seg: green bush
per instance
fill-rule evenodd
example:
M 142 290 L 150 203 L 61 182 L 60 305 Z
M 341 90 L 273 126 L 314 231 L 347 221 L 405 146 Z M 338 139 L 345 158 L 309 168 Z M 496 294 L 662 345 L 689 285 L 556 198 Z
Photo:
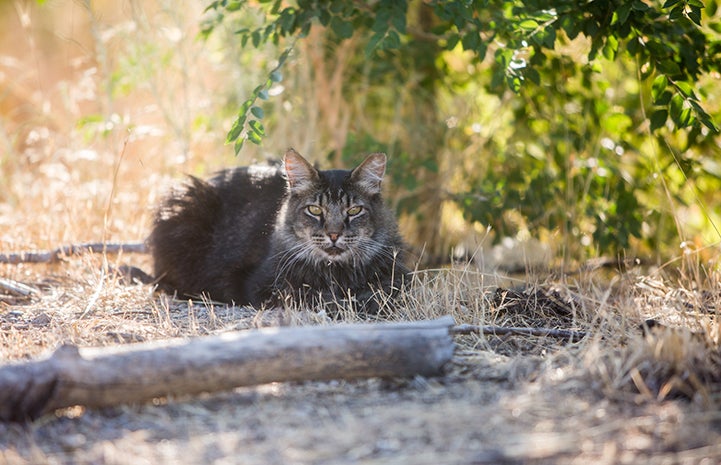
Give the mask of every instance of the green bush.
M 497 237 L 515 234 L 519 229 L 561 231 L 565 250 L 575 256 L 590 253 L 620 253 L 634 247 L 639 254 L 675 254 L 674 244 L 711 230 L 720 239 L 714 226 L 713 196 L 721 185 L 715 116 L 720 109 L 711 106 L 721 55 L 718 34 L 721 30 L 716 1 L 682 0 L 655 1 L 519 0 L 512 2 L 497 0 L 408 2 L 391 0 L 372 2 L 301 0 L 291 7 L 280 1 L 216 1 L 209 4 L 202 34 L 207 35 L 234 15 L 259 10 L 265 18 L 258 27 L 239 29 L 236 34 L 243 47 L 257 47 L 270 42 L 280 46 L 277 64 L 243 104 L 227 140 L 239 151 L 246 139 L 259 145 L 268 132 L 261 122 L 265 115 L 260 102 L 268 98 L 269 87 L 282 79 L 283 68 L 295 43 L 320 26 L 331 43 L 359 36 L 355 70 L 346 74 L 349 81 L 364 79 L 368 116 L 378 121 L 377 128 L 355 127 L 346 149 L 370 150 L 373 145 L 396 151 L 390 174 L 406 192 L 397 205 L 406 212 L 416 212 L 424 204 L 437 213 L 440 202 L 453 201 L 468 220 L 493 226 Z M 406 137 L 396 137 L 387 97 L 402 89 L 414 93 L 413 109 L 401 114 Z M 695 229 L 689 231 L 679 219 L 678 211 L 691 204 L 698 213 Z M 438 219 L 425 211 L 421 222 L 437 224 Z M 348 84 L 348 99 L 360 89 Z M 453 114 L 462 105 L 467 106 L 463 115 Z

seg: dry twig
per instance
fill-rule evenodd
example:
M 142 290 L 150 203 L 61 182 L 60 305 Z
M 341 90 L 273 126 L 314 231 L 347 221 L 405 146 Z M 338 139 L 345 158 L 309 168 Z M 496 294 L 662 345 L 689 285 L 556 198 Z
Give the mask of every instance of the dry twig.
M 25 297 L 39 292 L 38 290 L 32 287 L 22 283 L 9 279 L 0 277 L 0 289 L 7 292 L 11 294 L 18 295 Z
M 60 261 L 65 257 L 87 253 L 106 253 L 115 254 L 123 252 L 128 253 L 147 253 L 147 249 L 144 243 L 86 243 L 84 244 L 74 244 L 63 246 L 53 250 L 47 251 L 27 251 L 11 253 L 0 253 L 0 264 L 39 263 L 54 263 Z
M 474 334 L 480 334 L 501 336 L 502 335 L 518 335 L 527 336 L 550 337 L 573 340 L 577 341 L 585 337 L 588 333 L 581 331 L 577 331 L 560 329 L 544 328 L 522 327 L 479 326 L 475 325 L 463 324 L 452 327 L 450 333 L 455 335 Z

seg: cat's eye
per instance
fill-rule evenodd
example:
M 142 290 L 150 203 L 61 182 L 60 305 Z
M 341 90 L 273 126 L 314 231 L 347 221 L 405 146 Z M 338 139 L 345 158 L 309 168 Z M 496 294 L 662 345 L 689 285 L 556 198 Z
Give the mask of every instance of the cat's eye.
M 353 206 L 347 210 L 347 214 L 350 216 L 356 216 L 361 213 L 361 212 L 363 208 L 360 206 Z
M 321 215 L 323 211 L 321 207 L 317 205 L 310 205 L 306 207 L 308 212 L 309 213 L 314 216 L 319 216 Z

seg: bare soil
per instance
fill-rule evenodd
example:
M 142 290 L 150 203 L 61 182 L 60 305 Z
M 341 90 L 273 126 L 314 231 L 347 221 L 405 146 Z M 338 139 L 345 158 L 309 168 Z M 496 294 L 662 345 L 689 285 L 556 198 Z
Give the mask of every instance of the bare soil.
M 603 289 L 588 282 L 582 290 L 576 285 L 545 282 L 508 289 L 495 278 L 466 269 L 419 272 L 419 285 L 405 296 L 405 307 L 389 319 L 419 319 L 451 312 L 459 323 L 562 328 L 587 331 L 585 339 L 571 342 L 547 337 L 472 335 L 456 336 L 457 350 L 443 377 L 429 378 L 291 383 L 278 383 L 189 398 L 160 398 L 144 405 L 124 405 L 97 411 L 77 407 L 58 411 L 29 424 L 0 424 L 0 462 L 11 464 L 257 463 L 261 464 L 416 463 L 420 464 L 495 463 L 714 463 L 721 459 L 721 419 L 718 344 L 712 343 L 718 299 L 694 307 L 690 290 L 674 289 L 648 277 L 624 275 Z M 121 284 L 112 274 L 104 276 L 102 256 L 73 257 L 58 265 L 5 265 L 2 274 L 42 290 L 26 298 L 6 291 L 0 301 L 0 352 L 6 361 L 20 362 L 67 342 L 83 345 L 121 344 L 178 336 L 192 337 L 232 330 L 251 330 L 255 327 L 294 324 L 336 324 L 323 315 L 301 310 L 264 311 L 174 300 L 168 296 L 154 294 L 150 286 Z M 645 335 L 639 324 L 650 316 L 671 327 L 658 325 Z M 145 264 L 147 257 L 137 255 L 117 258 Z M 344 319 L 354 322 L 359 317 L 347 314 Z

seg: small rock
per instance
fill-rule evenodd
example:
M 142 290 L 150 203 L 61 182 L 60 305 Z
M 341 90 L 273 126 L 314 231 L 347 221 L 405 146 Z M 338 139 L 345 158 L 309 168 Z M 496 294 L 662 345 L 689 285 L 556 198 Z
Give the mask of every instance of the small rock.
M 31 324 L 35 325 L 36 326 L 47 326 L 51 321 L 51 317 L 45 313 L 43 312 L 31 320 Z

